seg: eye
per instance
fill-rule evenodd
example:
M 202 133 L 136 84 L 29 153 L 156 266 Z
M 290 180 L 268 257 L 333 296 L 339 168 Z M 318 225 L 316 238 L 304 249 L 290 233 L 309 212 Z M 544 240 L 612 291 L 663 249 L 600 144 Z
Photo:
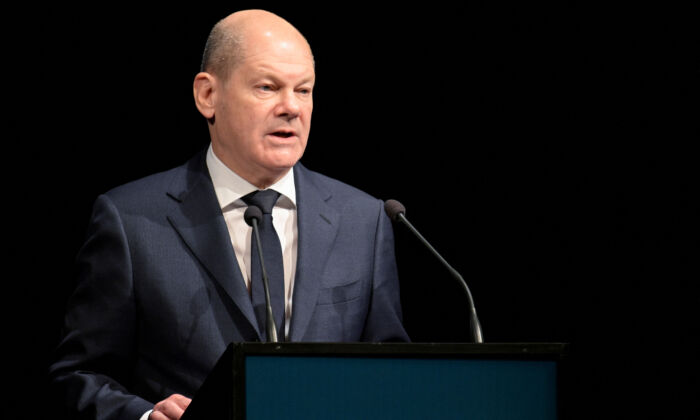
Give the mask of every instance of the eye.
M 260 81 L 259 83 L 255 85 L 255 90 L 263 94 L 274 92 L 277 88 L 275 84 L 269 81 Z
M 298 92 L 303 95 L 310 95 L 312 93 L 312 89 L 310 88 L 302 88 L 298 89 Z

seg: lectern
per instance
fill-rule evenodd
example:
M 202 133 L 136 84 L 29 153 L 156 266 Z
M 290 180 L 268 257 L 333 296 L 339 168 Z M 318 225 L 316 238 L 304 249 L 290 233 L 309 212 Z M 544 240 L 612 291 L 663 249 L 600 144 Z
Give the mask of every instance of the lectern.
M 425 419 L 552 420 L 561 418 L 562 386 L 562 363 L 566 358 L 566 345 L 557 343 L 461 344 L 399 343 L 354 344 L 298 343 L 240 343 L 229 345 L 185 412 L 182 420 L 335 419 Z

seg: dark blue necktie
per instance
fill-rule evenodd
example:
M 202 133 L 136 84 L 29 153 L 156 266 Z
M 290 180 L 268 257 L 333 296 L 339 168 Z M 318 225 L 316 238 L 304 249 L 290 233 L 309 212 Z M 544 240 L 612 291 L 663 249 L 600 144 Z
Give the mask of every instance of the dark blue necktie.
M 242 198 L 247 205 L 254 205 L 260 208 L 263 214 L 263 219 L 259 224 L 259 230 L 265 266 L 268 277 L 272 310 L 277 328 L 279 341 L 284 341 L 284 273 L 281 243 L 272 223 L 272 210 L 280 194 L 270 189 L 252 192 Z M 265 325 L 266 317 L 266 303 L 259 254 L 257 248 L 257 242 L 253 234 L 251 244 L 251 297 L 259 328 L 265 342 L 267 338 Z

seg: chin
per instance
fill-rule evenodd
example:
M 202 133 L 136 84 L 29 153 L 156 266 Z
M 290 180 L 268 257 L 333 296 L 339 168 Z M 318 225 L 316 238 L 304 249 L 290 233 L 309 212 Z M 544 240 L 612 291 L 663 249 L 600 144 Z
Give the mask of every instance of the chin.
M 303 153 L 296 152 L 290 153 L 282 153 L 278 154 L 268 161 L 269 165 L 267 166 L 271 168 L 276 168 L 280 170 L 288 169 L 294 166 L 300 159 Z
M 277 162 L 276 164 L 268 166 L 276 172 L 283 172 L 290 169 L 291 168 L 298 162 L 298 158 L 297 160 L 293 160 L 282 162 Z

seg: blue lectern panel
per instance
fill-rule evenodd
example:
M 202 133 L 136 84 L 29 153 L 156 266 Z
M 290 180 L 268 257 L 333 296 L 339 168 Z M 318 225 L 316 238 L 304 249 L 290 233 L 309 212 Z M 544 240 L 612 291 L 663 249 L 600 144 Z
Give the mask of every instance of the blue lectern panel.
M 415 419 L 554 420 L 557 414 L 556 377 L 556 361 L 526 361 L 455 359 L 376 358 L 350 357 L 248 356 L 245 363 L 246 373 L 246 416 L 248 420 L 269 419 Z

